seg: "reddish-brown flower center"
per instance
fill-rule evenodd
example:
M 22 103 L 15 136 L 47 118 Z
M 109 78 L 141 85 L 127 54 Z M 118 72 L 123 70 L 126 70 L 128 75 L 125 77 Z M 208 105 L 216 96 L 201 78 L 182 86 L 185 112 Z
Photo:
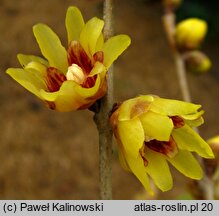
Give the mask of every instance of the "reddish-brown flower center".
M 90 59 L 78 41 L 72 41 L 69 46 L 68 51 L 68 62 L 70 67 L 73 64 L 77 64 L 81 69 L 82 67 L 83 72 L 87 75 L 89 74 L 93 67 L 92 63 Z
M 144 142 L 147 147 L 156 152 L 162 153 L 163 154 L 171 158 L 172 157 L 173 157 L 177 154 L 178 150 L 177 146 L 172 136 L 171 135 L 169 141 L 159 141 L 155 139 L 148 141 L 146 141 Z M 175 129 L 183 127 L 185 124 L 184 120 L 181 117 L 177 116 L 172 116 L 170 117 L 169 117 L 172 121 Z M 145 160 L 144 154 L 142 154 L 140 153 L 145 165 L 146 158 Z
M 93 56 L 91 60 L 89 56 L 88 56 L 78 41 L 72 41 L 69 46 L 68 51 L 68 61 L 69 67 L 66 76 L 57 69 L 53 67 L 51 67 L 47 68 L 47 72 L 46 79 L 47 87 L 49 92 L 55 92 L 59 90 L 63 82 L 67 80 L 72 80 L 76 82 L 85 88 L 90 88 L 94 86 L 96 81 L 97 75 L 90 77 L 89 76 L 90 73 L 93 68 L 94 64 L 98 61 L 102 63 L 104 59 L 104 55 L 102 51 L 97 51 Z
M 48 69 L 47 67 L 47 74 L 46 79 L 47 87 L 49 92 L 55 92 L 59 90 L 63 82 L 66 81 L 66 76 L 58 71 L 59 70 L 53 67 L 49 67 Z
M 84 74 L 84 77 L 86 77 L 84 81 L 81 85 L 85 88 L 90 88 L 94 86 L 97 76 L 95 76 L 89 77 L 89 75 L 95 63 L 95 62 L 99 61 L 99 62 L 103 63 L 104 55 L 102 51 L 99 51 L 94 54 L 92 59 L 90 59 L 90 58 L 84 50 L 78 41 L 72 41 L 69 46 L 68 51 L 68 60 L 69 66 L 76 65 L 78 65 L 82 70 Z
M 185 124 L 184 120 L 180 117 L 178 116 L 172 116 L 170 117 L 174 125 L 174 128 L 180 128 L 184 126 Z
M 146 142 L 145 143 L 146 146 L 154 151 L 161 153 L 169 157 L 174 157 L 177 152 L 177 146 L 173 138 L 171 136 L 169 141 L 162 141 L 154 140 L 156 139 Z

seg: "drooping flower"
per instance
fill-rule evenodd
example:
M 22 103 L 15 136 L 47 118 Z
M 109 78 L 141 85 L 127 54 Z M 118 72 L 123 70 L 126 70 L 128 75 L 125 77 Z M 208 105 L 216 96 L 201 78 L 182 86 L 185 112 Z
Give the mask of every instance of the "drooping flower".
M 191 18 L 184 20 L 177 24 L 176 28 L 175 37 L 177 47 L 182 50 L 188 50 L 195 49 L 199 48 L 207 32 L 207 23 L 203 20 L 195 18 Z
M 119 35 L 112 37 L 105 42 L 102 31 L 104 25 L 104 21 L 95 17 L 85 23 L 81 13 L 77 7 L 69 7 L 67 11 L 65 23 L 68 37 L 68 48 L 65 49 L 57 35 L 45 24 L 38 24 L 33 27 L 33 32 L 45 59 L 37 56 L 18 54 L 18 59 L 23 68 L 9 68 L 7 71 L 8 74 L 25 88 L 42 100 L 52 109 L 59 111 L 68 111 L 88 108 L 106 93 L 107 86 L 106 83 L 106 75 L 107 71 L 111 65 L 123 52 L 130 44 L 130 38 L 126 35 Z
M 210 147 L 191 127 L 197 127 L 203 123 L 202 115 L 204 111 L 198 111 L 202 106 L 180 101 L 160 98 L 156 96 L 146 95 L 130 99 L 122 103 L 113 113 L 110 118 L 111 125 L 118 144 L 118 149 L 120 161 L 123 168 L 133 173 L 150 193 L 152 193 L 149 178 L 150 176 L 158 188 L 163 191 L 171 189 L 173 184 L 171 174 L 169 169 L 168 162 L 186 176 L 193 179 L 202 179 L 202 169 L 192 153 L 192 151 L 205 158 L 213 158 L 214 156 Z

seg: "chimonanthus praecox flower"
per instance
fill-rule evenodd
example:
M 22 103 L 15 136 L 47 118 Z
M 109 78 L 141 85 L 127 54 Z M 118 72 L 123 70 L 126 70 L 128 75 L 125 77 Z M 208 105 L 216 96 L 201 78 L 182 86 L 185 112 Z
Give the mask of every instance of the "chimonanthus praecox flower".
M 117 142 L 120 161 L 124 169 L 132 172 L 140 181 L 144 185 L 145 189 L 152 193 L 148 175 L 150 176 L 158 188 L 164 191 L 171 189 L 173 184 L 171 174 L 169 169 L 168 162 L 186 176 L 194 179 L 198 179 L 202 178 L 202 170 L 199 164 L 191 152 L 195 152 L 202 157 L 207 158 L 213 158 L 214 156 L 210 147 L 191 127 L 196 127 L 203 123 L 202 115 L 204 111 L 198 111 L 201 106 L 195 104 L 174 100 L 160 98 L 156 96 L 146 95 L 130 99 L 122 103 L 113 113 L 110 119 Z
M 78 8 L 74 7 L 69 7 L 67 11 L 65 22 L 68 36 L 68 46 L 67 51 L 62 45 L 57 35 L 45 24 L 38 24 L 33 27 L 33 31 L 42 53 L 45 58 L 29 55 L 18 54 L 18 59 L 23 68 L 9 68 L 7 71 L 8 74 L 25 88 L 44 101 L 52 109 L 59 111 L 68 111 L 88 108 L 98 99 L 102 97 L 106 92 L 106 73 L 110 66 L 122 53 L 130 44 L 130 38 L 126 35 L 119 35 L 112 37 L 105 42 L 102 31 L 104 25 L 104 21 L 95 17 L 84 23 L 82 15 Z
M 196 18 L 189 18 L 178 23 L 176 27 L 175 37 L 176 43 L 179 49 L 186 50 L 196 49 L 199 48 L 207 32 L 207 23 L 203 20 Z

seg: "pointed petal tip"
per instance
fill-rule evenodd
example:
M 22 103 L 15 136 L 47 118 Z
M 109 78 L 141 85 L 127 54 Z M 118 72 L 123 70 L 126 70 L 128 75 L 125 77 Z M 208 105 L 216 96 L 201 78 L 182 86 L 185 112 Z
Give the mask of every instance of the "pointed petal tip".
M 172 189 L 173 185 L 174 184 L 167 186 L 169 187 L 159 188 L 162 192 L 166 192 Z
M 62 44 L 57 34 L 48 26 L 45 24 L 39 23 L 33 26 L 33 32 L 37 42 L 43 55 L 48 61 L 50 66 L 58 69 L 62 72 L 66 74 L 68 66 L 67 56 L 67 52 L 65 48 Z
M 214 159 L 215 157 L 215 156 L 212 150 L 211 149 L 210 147 L 209 149 L 205 157 L 205 158 L 210 159 Z
M 32 30 L 33 28 L 33 32 L 37 31 L 38 29 L 44 27 L 48 27 L 46 24 L 42 23 L 38 23 L 34 25 L 33 24 Z
M 127 46 L 125 47 L 127 48 L 131 43 L 131 39 L 128 35 L 124 34 L 122 34 L 114 36 L 119 38 L 118 39 L 120 40 L 121 44 L 122 43 Z
M 104 24 L 104 21 L 96 17 L 93 17 L 87 22 L 81 31 L 79 40 L 82 46 L 86 52 L 91 58 L 96 51 L 96 46 L 99 38 L 102 32 Z
M 24 55 L 20 53 L 19 53 L 16 55 L 18 59 L 22 56 Z
M 81 11 L 76 7 L 74 6 L 70 6 L 67 10 L 65 21 L 66 30 L 67 30 L 68 39 L 68 43 L 69 43 L 73 40 L 79 40 L 80 36 L 80 34 L 85 24 L 84 21 Z
M 6 74 L 10 75 L 10 72 L 12 68 L 8 68 L 5 72 L 6 72 Z
M 74 6 L 69 6 L 71 7 L 68 7 L 67 11 L 73 11 L 80 12 L 81 13 L 78 7 Z
M 127 43 L 128 47 L 131 43 L 131 38 L 127 35 L 124 34 L 122 35 L 125 41 L 126 39 Z
M 109 68 L 114 61 L 126 50 L 131 43 L 131 40 L 129 36 L 122 34 L 121 35 L 117 35 L 110 38 L 105 42 L 103 46 L 104 58 L 104 63 L 107 68 Z
M 46 30 L 52 31 L 52 29 L 47 25 L 43 23 L 38 23 L 34 25 L 33 25 L 32 29 L 35 37 L 37 39 L 39 33 L 41 33 L 41 31 Z
M 16 73 L 18 68 L 9 68 L 5 71 L 6 73 L 6 74 L 10 75 L 8 76 L 13 76 L 14 73 Z M 20 68 L 19 67 L 19 69 L 20 69 Z
M 200 173 L 196 175 L 193 176 L 193 179 L 197 180 L 201 180 L 203 177 L 203 170 L 200 170 Z

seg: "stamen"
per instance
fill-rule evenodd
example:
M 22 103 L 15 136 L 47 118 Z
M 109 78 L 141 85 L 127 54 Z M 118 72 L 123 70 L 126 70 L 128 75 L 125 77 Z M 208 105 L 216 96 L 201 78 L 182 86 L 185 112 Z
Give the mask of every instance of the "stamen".
M 81 67 L 80 67 L 76 64 L 72 64 L 68 69 L 68 71 L 66 75 L 67 80 L 72 80 L 81 85 L 82 84 L 83 84 L 86 79 L 86 77 Z

